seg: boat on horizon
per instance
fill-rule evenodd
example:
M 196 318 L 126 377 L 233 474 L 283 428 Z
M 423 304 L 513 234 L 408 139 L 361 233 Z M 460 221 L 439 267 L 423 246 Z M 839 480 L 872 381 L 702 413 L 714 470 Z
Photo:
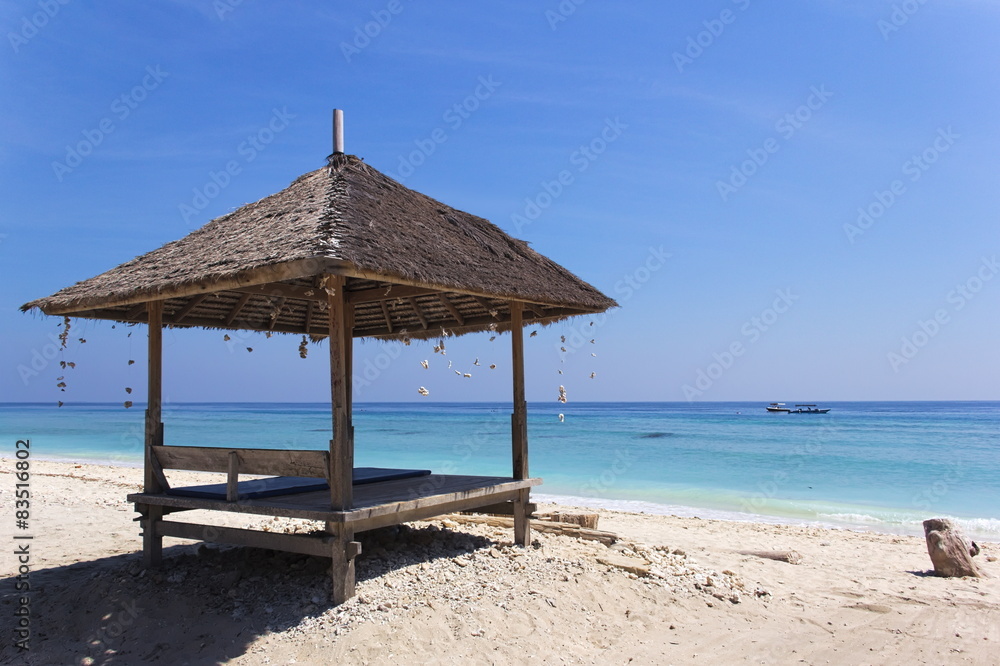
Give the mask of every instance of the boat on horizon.
M 820 408 L 815 404 L 796 404 L 794 409 L 785 406 L 785 403 L 773 402 L 766 407 L 767 412 L 776 413 L 803 414 L 825 414 L 829 412 L 831 408 Z
M 815 404 L 795 404 L 796 409 L 789 410 L 789 413 L 794 414 L 825 414 L 829 412 L 831 408 L 820 408 Z

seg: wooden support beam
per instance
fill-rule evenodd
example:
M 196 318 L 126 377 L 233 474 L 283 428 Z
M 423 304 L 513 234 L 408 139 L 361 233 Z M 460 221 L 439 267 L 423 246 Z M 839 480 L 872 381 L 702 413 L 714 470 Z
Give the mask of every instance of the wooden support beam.
M 253 295 L 249 293 L 244 293 L 239 298 L 228 315 L 225 320 L 225 326 L 230 327 L 237 318 L 244 307 Z
M 515 543 L 522 546 L 527 546 L 530 542 L 530 514 L 527 508 L 529 503 L 529 499 L 530 489 L 525 489 L 518 492 L 518 496 L 513 503 L 514 535 Z
M 353 451 L 353 439 L 354 433 L 353 424 L 353 341 L 355 306 L 349 303 L 345 303 L 344 314 L 344 344 L 345 398 L 346 402 L 345 409 L 349 417 L 350 429 L 349 433 L 351 450 Z
M 543 318 L 545 315 L 543 309 L 539 306 L 534 304 L 528 303 L 524 303 L 524 309 L 530 312 L 534 315 L 534 318 Z
M 158 445 L 152 446 L 152 454 L 149 460 L 152 471 L 156 481 L 164 492 L 170 489 L 170 485 L 165 475 L 157 453 L 157 449 L 162 447 Z M 156 439 L 160 442 L 163 442 L 162 429 L 162 422 L 160 425 L 160 433 Z
M 421 308 L 414 298 L 407 298 L 406 300 L 410 305 L 414 312 L 416 316 L 425 330 L 429 328 L 428 322 Z
M 310 334 L 312 329 L 315 306 L 315 302 L 309 301 L 306 306 L 306 310 L 304 326 L 306 334 Z
M 161 300 L 180 298 L 202 293 L 215 293 L 225 291 L 233 291 L 247 286 L 268 285 L 278 282 L 309 277 L 317 274 L 318 269 L 329 268 L 329 272 L 352 273 L 347 263 L 333 259 L 317 259 L 312 257 L 279 264 L 250 269 L 222 279 L 212 277 L 165 288 L 151 288 L 137 291 L 126 297 L 110 298 L 104 293 L 76 302 L 72 305 L 51 307 L 42 310 L 47 314 L 52 315 L 73 314 L 95 308 L 132 305 L 152 299 Z
M 230 451 L 228 455 L 228 462 L 227 485 L 226 497 L 227 501 L 232 502 L 238 501 L 239 497 L 238 489 L 239 473 L 239 455 L 237 451 Z
M 534 526 L 540 532 L 569 536 L 584 540 L 598 541 L 607 546 L 613 545 L 619 539 L 615 533 L 582 527 L 574 524 L 542 521 L 535 521 Z M 510 528 L 515 526 L 516 521 L 506 517 L 494 516 L 446 515 L 436 517 L 432 520 L 449 520 L 461 524 L 484 524 L 489 526 Z
M 147 407 L 145 417 L 144 475 L 144 493 L 162 493 L 168 488 L 160 483 L 166 480 L 161 471 L 156 473 L 158 464 L 152 447 L 162 445 L 162 331 L 163 301 L 152 301 L 147 304 L 148 321 Z M 149 506 L 143 526 L 143 561 L 146 568 L 155 568 L 160 565 L 162 557 L 162 539 L 156 532 L 157 523 L 162 520 L 163 507 Z
M 498 307 L 490 304 L 485 298 L 480 296 L 472 295 L 473 300 L 475 300 L 480 306 L 484 308 L 488 314 L 492 311 L 498 310 Z M 497 318 L 491 315 L 491 319 L 496 320 Z
M 144 302 L 142 302 L 129 309 L 124 318 L 127 321 L 132 321 L 137 320 L 142 313 L 146 311 L 147 304 Z
M 304 519 L 349 524 L 356 533 L 448 513 L 469 510 L 494 503 L 517 500 L 519 491 L 542 483 L 541 479 L 512 480 L 508 477 L 473 477 L 438 475 L 419 478 L 416 497 L 412 492 L 416 480 L 360 485 L 356 487 L 357 508 L 347 511 L 337 511 L 330 508 L 329 496 L 321 491 L 294 496 L 247 500 L 231 503 L 221 499 L 205 499 L 163 494 L 149 495 L 142 493 L 129 494 L 126 500 L 141 506 L 152 504 L 165 507 L 209 510 Z M 414 499 L 399 499 L 405 496 Z
M 513 300 L 510 304 L 512 347 L 513 394 L 513 412 L 511 417 L 512 429 L 512 457 L 513 477 L 518 480 L 528 479 L 527 407 L 525 396 L 523 327 L 523 303 Z M 514 521 L 515 543 L 525 547 L 530 541 L 530 531 L 527 507 L 530 497 L 530 488 L 519 492 L 514 502 Z
M 144 492 L 157 493 L 165 490 L 160 484 L 153 470 L 153 452 L 152 447 L 160 444 L 161 429 L 162 389 L 162 323 L 163 301 L 150 301 L 148 305 L 149 318 L 148 333 L 147 405 L 145 420 L 144 481 Z
M 393 284 L 386 287 L 380 287 L 347 292 L 347 301 L 354 305 L 379 301 L 393 300 L 399 298 L 408 298 L 440 293 L 440 289 Z
M 488 314 L 484 316 L 480 315 L 466 318 L 463 326 L 453 325 L 445 327 L 452 333 L 456 335 L 467 332 L 486 329 L 492 324 L 503 325 L 503 321 Z M 585 314 L 577 309 L 552 309 L 546 313 L 544 318 L 535 319 L 531 321 L 538 322 L 557 321 L 563 318 Z M 369 325 L 358 329 L 357 334 L 364 337 L 383 338 L 391 337 L 394 333 L 382 326 L 376 327 Z
M 173 326 L 216 328 L 280 332 L 301 335 L 307 332 L 301 323 L 275 325 L 269 329 L 270 320 L 266 315 L 256 316 L 247 320 L 237 320 L 238 312 L 224 318 L 220 315 L 210 316 L 197 316 L 189 315 L 182 323 L 164 322 Z M 492 317 L 488 313 L 484 315 L 466 316 L 464 325 L 454 324 L 446 327 L 451 333 L 458 334 L 478 330 L 482 330 L 492 324 L 503 325 L 505 322 L 497 306 L 486 306 L 498 311 L 498 317 Z M 590 310 L 562 307 L 554 307 L 544 311 L 544 316 L 539 318 L 529 317 L 532 322 L 549 322 L 572 316 L 592 314 Z M 356 336 L 383 338 L 398 334 L 396 327 L 389 328 L 381 323 L 377 326 L 367 325 L 355 328 Z M 112 309 L 94 309 L 73 316 L 84 316 L 90 319 L 101 319 L 115 321 L 126 321 L 123 311 Z M 326 337 L 326 332 L 307 331 L 311 334 Z M 243 294 L 249 298 L 251 295 Z
M 462 513 L 512 517 L 514 514 L 514 501 L 508 501 L 479 507 L 468 511 Z M 533 515 L 537 509 L 537 504 L 531 503 L 526 508 L 529 518 Z
M 186 304 L 171 317 L 173 323 L 180 323 L 186 317 L 208 297 L 208 294 L 200 294 L 191 297 L 187 304 Z
M 272 283 L 246 287 L 241 287 L 228 290 L 233 292 L 248 293 L 254 295 L 260 295 L 270 297 L 281 297 L 307 301 L 320 302 L 326 300 L 326 295 L 323 290 L 318 288 L 276 283 Z
M 452 315 L 460 326 L 465 324 L 465 318 L 447 296 L 443 293 L 438 295 L 441 302 Z
M 381 308 L 386 324 L 386 329 L 389 334 L 393 334 L 393 327 L 391 317 L 388 306 L 386 301 L 382 300 L 384 301 L 380 301 Z
M 237 528 L 172 521 L 161 521 L 157 527 L 157 536 L 169 536 L 179 538 L 285 551 L 321 557 L 330 557 L 330 546 L 328 537 L 296 534 L 273 533 Z
M 153 569 L 158 568 L 162 561 L 162 536 L 159 532 L 159 527 L 162 522 L 164 507 L 148 505 L 146 515 L 140 522 L 143 532 L 143 563 L 146 568 Z
M 528 457 L 527 446 L 526 413 L 527 409 L 525 396 L 524 354 L 522 304 L 514 300 L 510 305 L 511 313 L 513 390 L 512 437 L 512 448 L 513 478 L 520 480 L 528 478 Z
M 330 541 L 329 551 L 332 559 L 331 564 L 331 602 L 336 605 L 340 605 L 354 596 L 355 592 L 355 557 L 361 550 L 360 543 L 354 541 L 354 531 L 350 526 L 342 523 L 327 522 L 326 526 Z
M 233 455 L 237 456 L 239 472 L 243 474 L 263 474 L 285 476 L 299 476 L 319 478 L 326 478 L 329 471 L 329 452 L 319 450 L 255 449 L 242 448 L 228 449 L 217 447 L 166 446 L 154 446 L 153 452 L 163 469 L 175 469 L 207 472 L 228 473 Z
M 331 509 L 336 510 L 350 510 L 353 504 L 353 449 L 350 441 L 351 423 L 350 404 L 347 393 L 347 335 L 347 304 L 344 291 L 345 279 L 341 276 L 330 275 L 326 283 L 329 321 L 328 340 L 330 351 L 331 396 L 333 423 L 333 437 L 330 441 L 330 467 L 329 478 L 331 493 Z
M 268 331 L 273 331 L 279 317 L 280 317 L 281 311 L 287 301 L 287 297 L 280 297 L 277 302 L 273 307 L 274 308 L 269 317 Z

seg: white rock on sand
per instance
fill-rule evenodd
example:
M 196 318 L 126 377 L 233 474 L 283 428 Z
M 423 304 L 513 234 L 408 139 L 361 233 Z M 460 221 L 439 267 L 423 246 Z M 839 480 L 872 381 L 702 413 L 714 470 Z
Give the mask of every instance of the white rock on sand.
M 165 539 L 165 569 L 147 573 L 141 566 L 139 530 L 124 496 L 141 485 L 141 469 L 33 461 L 32 651 L 20 654 L 10 643 L 11 623 L 0 653 L 1 663 L 53 664 L 212 663 L 523 663 L 527 660 L 566 663 L 796 663 L 996 663 L 1000 648 L 1000 569 L 998 544 L 983 544 L 979 563 L 992 578 L 978 580 L 933 578 L 923 539 L 823 529 L 601 512 L 600 528 L 622 536 L 613 547 L 535 531 L 531 548 L 514 548 L 508 530 L 438 520 L 359 535 L 366 551 L 358 561 L 358 596 L 338 608 L 327 603 L 327 561 L 318 558 Z M 306 521 L 189 512 L 177 518 L 286 531 L 314 530 Z M 803 556 L 799 565 L 744 555 L 737 551 L 793 551 Z M 0 499 L 13 506 L 12 463 L 7 460 L 0 475 Z M 15 598 L 6 580 L 1 614 L 10 624 Z M 3 557 L 3 576 L 16 572 L 15 557 Z M 3 535 L 9 545 L 13 526 L 4 520 Z M 203 482 L 206 476 L 190 474 L 187 481 Z

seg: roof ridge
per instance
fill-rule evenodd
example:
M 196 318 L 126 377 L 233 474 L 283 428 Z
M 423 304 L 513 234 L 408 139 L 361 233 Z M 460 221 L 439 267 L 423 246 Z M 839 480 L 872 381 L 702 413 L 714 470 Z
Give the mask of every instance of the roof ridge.
M 344 171 L 348 167 L 351 155 L 335 154 L 328 157 L 328 164 L 325 168 L 327 176 L 325 186 L 324 197 L 316 231 L 314 251 L 318 256 L 341 259 L 339 251 L 344 235 L 351 220 L 349 211 L 350 187 Z

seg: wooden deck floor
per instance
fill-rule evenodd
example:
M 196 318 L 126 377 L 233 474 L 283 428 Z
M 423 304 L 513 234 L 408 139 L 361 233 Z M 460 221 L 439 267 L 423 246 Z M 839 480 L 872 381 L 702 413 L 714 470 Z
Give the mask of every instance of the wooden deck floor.
M 128 495 L 128 501 L 141 505 L 161 506 L 177 509 L 195 509 L 234 512 L 307 519 L 348 524 L 357 532 L 516 499 L 519 491 L 543 483 L 537 478 L 521 480 L 505 477 L 433 475 L 360 485 L 353 487 L 353 509 L 346 511 L 330 510 L 330 494 L 328 490 L 293 494 L 256 500 L 241 500 L 236 502 L 175 496 L 163 493 L 152 494 L 138 493 Z

